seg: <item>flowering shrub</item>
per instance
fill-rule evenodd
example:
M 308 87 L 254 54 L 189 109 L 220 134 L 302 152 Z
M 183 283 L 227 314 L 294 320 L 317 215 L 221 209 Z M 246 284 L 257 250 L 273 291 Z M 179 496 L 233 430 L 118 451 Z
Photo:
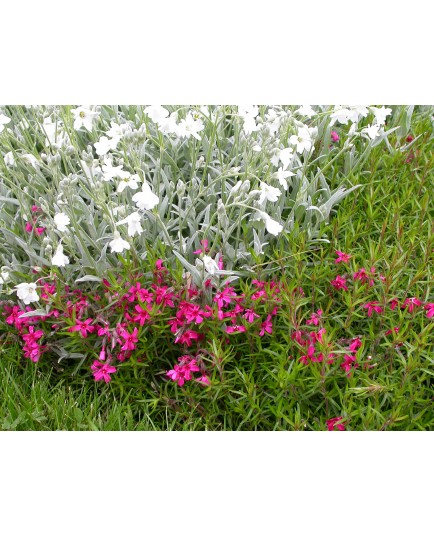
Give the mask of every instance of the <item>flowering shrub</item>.
M 36 106 L 32 107 L 10 106 L 0 112 L 2 131 L 0 135 L 0 227 L 3 238 L 0 244 L 0 263 L 8 269 L 30 275 L 45 266 L 65 267 L 64 278 L 70 285 L 77 279 L 120 267 L 123 259 L 143 260 L 150 244 L 165 243 L 190 272 L 196 284 L 200 284 L 202 260 L 189 267 L 201 243 L 206 240 L 212 253 L 220 251 L 228 269 L 252 266 L 274 241 L 297 229 L 304 229 L 312 240 L 318 236 L 320 224 L 328 219 L 334 206 L 358 185 L 348 187 L 347 177 L 360 169 L 373 147 L 384 141 L 396 129 L 385 126 L 392 113 L 392 108 L 356 106 L 343 107 L 237 106 L 166 107 L 158 106 Z

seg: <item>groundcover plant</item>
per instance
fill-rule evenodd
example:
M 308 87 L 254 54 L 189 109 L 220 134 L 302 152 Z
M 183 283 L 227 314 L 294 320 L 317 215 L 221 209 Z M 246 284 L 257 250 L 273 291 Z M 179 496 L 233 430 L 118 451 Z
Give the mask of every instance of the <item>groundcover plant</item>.
M 92 376 L 100 389 L 117 389 L 122 398 L 138 391 L 147 417 L 163 407 L 175 415 L 173 428 L 248 429 L 379 429 L 404 420 L 387 406 L 384 419 L 363 421 L 361 413 L 342 406 L 341 388 L 353 389 L 362 405 L 386 404 L 393 400 L 394 372 L 399 363 L 401 389 L 409 377 L 429 392 L 433 371 L 430 357 L 421 369 L 412 364 L 405 333 L 417 323 L 420 349 L 430 337 L 434 310 L 427 270 L 432 252 L 431 236 L 424 247 L 425 263 L 417 278 L 427 280 L 422 293 L 396 292 L 396 280 L 386 263 L 362 257 L 331 239 L 330 226 L 336 219 L 337 205 L 359 194 L 372 172 L 373 156 L 380 155 L 405 169 L 429 167 L 430 161 L 420 161 L 420 139 L 432 128 L 430 107 L 415 110 L 425 129 L 416 136 L 412 129 L 415 106 L 103 106 L 5 106 L 0 109 L 0 331 L 4 354 L 17 352 L 28 366 L 50 365 L 66 381 L 88 381 Z M 411 179 L 420 184 L 420 211 L 433 222 L 428 198 L 422 194 L 431 177 L 416 173 Z M 411 422 L 425 416 L 430 401 L 424 393 L 417 411 L 412 407 Z M 379 181 L 391 180 L 378 172 Z M 154 428 L 168 427 L 158 421 Z

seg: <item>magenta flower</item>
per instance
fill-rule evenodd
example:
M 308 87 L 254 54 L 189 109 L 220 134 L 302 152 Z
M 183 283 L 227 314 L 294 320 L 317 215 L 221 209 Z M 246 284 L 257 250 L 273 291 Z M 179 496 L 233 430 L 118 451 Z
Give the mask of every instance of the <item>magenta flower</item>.
M 205 374 L 204 373 L 201 377 L 196 379 L 197 382 L 207 385 L 210 385 L 211 383 L 207 375 Z
M 173 381 L 178 383 L 178 386 L 183 386 L 185 382 L 192 379 L 192 372 L 196 372 L 200 370 L 196 363 L 196 360 L 187 355 L 180 357 L 179 360 L 180 364 L 174 365 L 173 369 L 168 371 L 167 374 Z
M 338 275 L 335 279 L 330 282 L 331 284 L 336 290 L 343 289 L 344 291 L 348 291 L 348 288 L 346 284 L 346 280 L 345 278 Z
M 200 241 L 200 242 L 203 246 L 203 249 L 199 249 L 194 251 L 193 254 L 199 254 L 209 252 L 209 246 L 208 248 L 209 242 L 207 239 L 205 239 Z
M 339 257 L 335 260 L 335 264 L 342 262 L 347 263 L 348 263 L 351 257 L 352 256 L 341 251 L 338 250 L 334 253 Z
M 331 139 L 333 143 L 334 143 L 338 142 L 340 138 L 339 137 L 339 136 L 336 131 L 331 131 Z
M 192 343 L 192 341 L 198 340 L 202 337 L 201 336 L 200 334 L 193 330 L 187 330 L 182 334 L 177 337 L 176 336 L 175 343 L 185 344 L 189 347 Z
M 76 324 L 68 329 L 69 332 L 73 332 L 80 331 L 81 337 L 86 338 L 88 333 L 92 333 L 97 329 L 96 326 L 90 325 L 92 323 L 92 319 L 88 319 L 84 321 L 76 320 Z
M 253 321 L 261 315 L 256 314 L 253 309 L 246 309 L 244 314 L 243 315 L 244 318 L 250 323 L 255 322 Z M 238 303 L 237 305 L 239 307 L 240 307 Z
M 266 332 L 267 333 L 272 334 L 272 326 L 271 315 L 269 314 L 264 322 L 262 322 L 261 327 L 261 329 L 259 333 L 260 336 L 264 336 Z
M 369 303 L 363 305 L 363 308 L 368 309 L 368 317 L 371 317 L 374 311 L 379 314 L 381 314 L 383 312 L 383 308 L 379 305 L 378 306 L 379 302 L 375 301 L 371 301 L 373 302 L 367 302 Z
M 231 333 L 246 332 L 246 327 L 240 325 L 234 324 L 231 326 L 226 326 L 226 331 L 227 333 Z
M 218 305 L 219 308 L 221 308 L 227 305 L 228 305 L 232 302 L 232 298 L 236 296 L 236 292 L 234 291 L 233 287 L 227 286 L 227 287 L 222 290 L 223 291 L 218 292 L 214 298 L 214 300 Z
M 407 298 L 404 302 L 402 308 L 407 308 L 409 312 L 413 312 L 414 308 L 423 305 L 423 302 L 418 299 L 415 297 L 410 297 L 412 298 Z
M 107 383 L 111 381 L 111 376 L 109 375 L 117 371 L 116 367 L 110 365 L 109 363 L 97 361 L 95 360 L 91 367 L 94 375 L 95 381 L 99 381 L 103 380 Z
M 138 329 L 134 327 L 133 333 L 129 333 L 128 331 L 123 328 L 119 329 L 119 335 L 124 339 L 124 343 L 122 347 L 121 348 L 122 351 L 132 351 L 136 348 L 136 344 L 138 341 Z
M 322 316 L 323 312 L 320 308 L 316 313 L 312 313 L 310 319 L 306 321 L 306 324 L 309 325 L 314 324 L 315 326 L 319 324 L 320 318 Z
M 347 376 L 350 376 L 350 371 L 351 373 L 352 368 L 356 368 L 359 366 L 356 362 L 356 358 L 354 355 L 346 354 L 344 356 L 344 362 L 339 366 L 344 369 L 347 374 Z
M 365 283 L 369 283 L 369 286 L 373 286 L 374 282 L 374 281 L 368 274 L 364 268 L 363 268 L 353 274 L 353 279 L 356 280 L 360 280 L 362 284 Z M 375 267 L 371 267 L 371 273 L 375 273 Z
M 428 318 L 432 318 L 434 315 L 434 303 L 427 303 L 424 308 L 427 310 L 426 317 Z
M 33 229 L 33 226 L 32 225 L 28 220 L 25 225 L 25 228 L 26 232 L 30 233 Z
M 386 331 L 385 334 L 385 335 L 389 335 L 395 333 L 393 332 L 398 333 L 399 331 L 399 327 L 393 327 L 395 328 Z
M 349 347 L 349 349 L 351 352 L 355 352 L 362 346 L 362 342 L 360 338 L 361 337 L 357 337 L 353 339 Z
M 174 294 L 171 289 L 166 286 L 160 286 L 154 285 L 156 299 L 155 300 L 157 304 L 162 304 L 165 306 L 174 307 L 174 303 L 173 303 L 172 299 L 174 296 Z
M 399 304 L 398 300 L 395 298 L 391 300 L 389 301 L 391 302 L 389 302 L 391 310 L 394 310 Z
M 149 311 L 146 307 L 145 305 L 144 309 L 141 305 L 136 305 L 134 309 L 138 313 L 133 317 L 133 321 L 139 323 L 142 327 L 146 321 L 150 319 L 150 316 Z
M 328 431 L 345 431 L 345 428 L 342 415 L 328 420 L 326 422 L 327 427 Z

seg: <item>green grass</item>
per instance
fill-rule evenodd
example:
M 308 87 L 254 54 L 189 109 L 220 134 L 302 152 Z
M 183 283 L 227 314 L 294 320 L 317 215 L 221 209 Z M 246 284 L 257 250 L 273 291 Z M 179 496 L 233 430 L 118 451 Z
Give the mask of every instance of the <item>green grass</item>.
M 434 301 L 431 267 L 434 259 L 434 211 L 432 202 L 434 158 L 434 145 L 429 118 L 421 117 L 413 126 L 413 136 L 422 135 L 415 145 L 415 158 L 410 162 L 405 161 L 408 155 L 390 154 L 383 145 L 374 151 L 365 166 L 365 171 L 352 180 L 363 186 L 342 203 L 324 232 L 331 244 L 321 243 L 308 252 L 302 236 L 280 245 L 274 256 L 279 275 L 293 288 L 303 287 L 306 297 L 292 303 L 288 297 L 272 339 L 264 344 L 260 353 L 237 352 L 236 343 L 228 347 L 216 343 L 215 353 L 222 358 L 223 375 L 216 374 L 211 388 L 187 384 L 181 388 L 143 367 L 138 370 L 122 370 L 109 386 L 93 382 L 87 370 L 72 376 L 68 365 L 53 368 L 47 363 L 34 364 L 20 358 L 18 349 L 8 338 L 0 351 L 0 429 L 8 430 L 323 430 L 325 418 L 345 415 L 350 430 L 434 430 L 433 390 L 434 382 L 434 323 L 421 311 L 411 314 L 398 310 L 368 320 L 360 305 L 367 302 L 395 296 L 402 300 L 413 295 L 425 301 Z M 332 341 L 363 335 L 362 363 L 373 363 L 372 369 L 361 367 L 348 379 L 337 366 L 326 371 L 311 366 L 308 370 L 289 356 L 293 349 L 290 345 L 289 329 L 293 315 L 309 317 L 311 310 L 323 308 L 328 335 Z M 347 294 L 331 294 L 329 281 L 339 274 L 350 273 L 346 266 L 333 264 L 335 248 L 351 254 L 350 270 L 373 266 L 386 277 L 384 285 L 370 288 L 355 286 Z M 400 330 L 393 342 L 383 332 L 399 324 Z

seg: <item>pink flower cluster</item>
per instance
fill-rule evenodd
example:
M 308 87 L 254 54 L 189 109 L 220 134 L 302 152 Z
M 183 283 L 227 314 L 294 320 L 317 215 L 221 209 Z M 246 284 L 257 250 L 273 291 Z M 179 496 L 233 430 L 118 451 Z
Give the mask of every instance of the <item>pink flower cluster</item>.
M 201 372 L 200 376 L 196 378 L 195 377 L 196 381 L 206 385 L 210 385 L 210 381 L 204 369 L 199 367 L 197 363 L 197 357 L 195 358 L 189 355 L 182 355 L 178 360 L 180 364 L 175 364 L 173 368 L 167 372 L 167 375 L 172 381 L 177 382 L 178 386 L 182 387 L 186 381 L 189 381 L 193 379 L 193 372 Z

